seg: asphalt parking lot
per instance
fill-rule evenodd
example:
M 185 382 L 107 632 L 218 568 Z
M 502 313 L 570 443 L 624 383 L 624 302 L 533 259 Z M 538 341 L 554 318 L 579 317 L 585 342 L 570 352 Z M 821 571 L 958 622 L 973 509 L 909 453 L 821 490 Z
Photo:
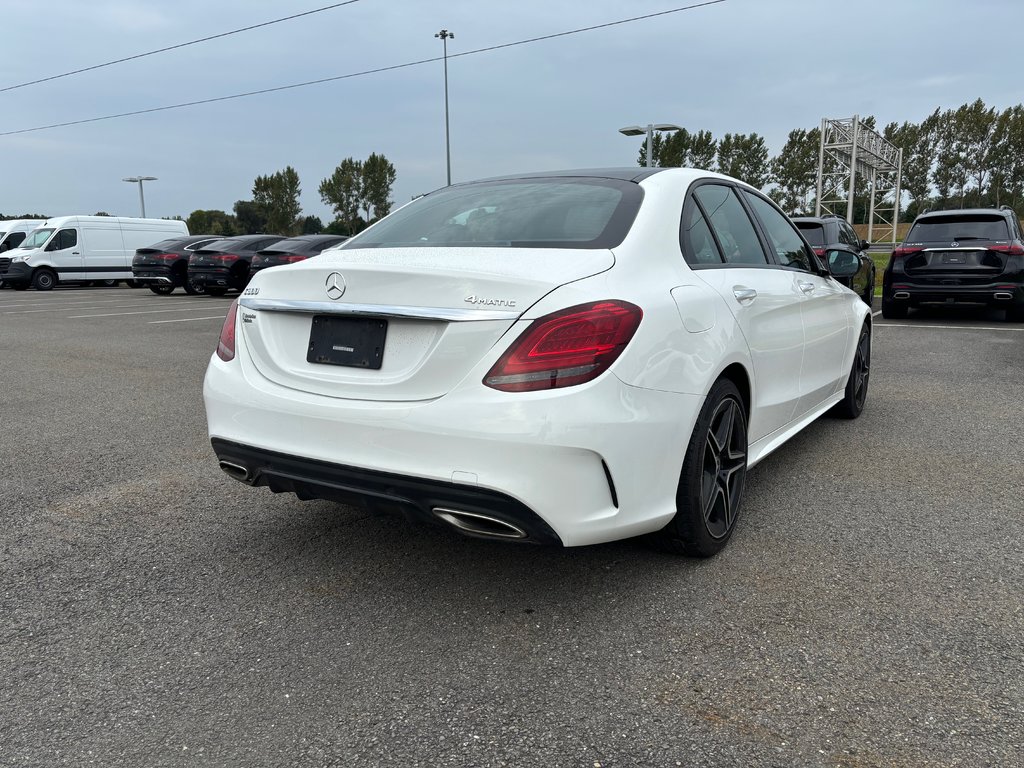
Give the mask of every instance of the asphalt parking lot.
M 896 323 L 876 317 L 872 380 L 865 414 L 854 422 L 821 419 L 749 475 L 743 517 L 729 547 L 712 561 L 690 561 L 656 553 L 633 541 L 568 551 L 481 542 L 324 502 L 307 502 L 243 486 L 220 473 L 206 437 L 200 384 L 230 298 L 160 296 L 125 288 L 0 292 L 0 549 L 0 765 L 139 766 L 938 766 L 1019 765 L 1024 749 L 1024 490 L 1020 406 L 1024 399 L 1024 326 L 1005 323 L 999 313 L 934 310 Z

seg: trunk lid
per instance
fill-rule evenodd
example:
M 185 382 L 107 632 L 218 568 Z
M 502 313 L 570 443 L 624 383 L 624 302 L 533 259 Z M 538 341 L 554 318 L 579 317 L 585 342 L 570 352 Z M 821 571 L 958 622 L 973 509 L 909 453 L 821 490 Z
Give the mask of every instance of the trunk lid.
M 390 401 L 428 400 L 442 396 L 461 381 L 527 309 L 556 287 L 611 269 L 615 260 L 610 250 L 491 248 L 437 248 L 344 249 L 326 252 L 313 259 L 258 274 L 240 300 L 241 332 L 258 373 L 275 383 L 301 391 L 339 398 Z M 381 347 L 382 356 L 365 367 L 354 357 L 365 343 Z M 310 347 L 315 330 L 317 348 L 346 364 L 310 361 Z
M 969 285 L 973 283 L 986 284 L 1003 273 L 1007 266 L 1008 254 L 980 245 L 960 246 L 955 248 L 947 246 L 928 247 L 904 257 L 904 270 L 909 277 L 923 278 L 928 282 L 937 281 L 943 285 L 955 280 L 957 284 Z

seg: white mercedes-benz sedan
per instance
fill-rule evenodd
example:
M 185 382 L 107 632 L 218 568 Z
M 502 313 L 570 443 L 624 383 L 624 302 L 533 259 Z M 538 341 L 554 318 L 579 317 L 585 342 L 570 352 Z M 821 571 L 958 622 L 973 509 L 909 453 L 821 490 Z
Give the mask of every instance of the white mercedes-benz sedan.
M 871 315 L 863 300 L 836 280 L 857 269 L 856 254 L 835 250 L 822 264 L 785 215 L 759 191 L 726 176 L 688 168 L 628 168 L 542 173 L 459 184 L 419 197 L 334 250 L 302 263 L 260 271 L 231 308 L 205 378 L 204 394 L 211 441 L 223 471 L 241 482 L 311 498 L 363 504 L 482 537 L 577 546 L 646 534 L 664 548 L 694 556 L 712 556 L 728 542 L 737 522 L 747 470 L 827 411 L 855 418 L 864 407 L 869 375 Z

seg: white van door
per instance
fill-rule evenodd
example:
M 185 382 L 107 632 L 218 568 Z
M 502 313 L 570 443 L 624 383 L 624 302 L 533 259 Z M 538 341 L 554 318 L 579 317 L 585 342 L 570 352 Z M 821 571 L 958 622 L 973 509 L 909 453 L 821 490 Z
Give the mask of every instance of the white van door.
M 44 261 L 53 265 L 61 281 L 73 281 L 83 279 L 84 265 L 82 253 L 84 249 L 79 230 L 74 227 L 65 227 L 57 231 L 51 238 L 45 248 L 45 259 L 33 259 L 33 261 Z
M 86 280 L 111 280 L 131 278 L 130 260 L 127 256 L 123 242 L 120 223 L 112 216 L 110 222 L 90 222 L 82 227 L 86 240 L 86 246 L 83 254 L 85 265 Z

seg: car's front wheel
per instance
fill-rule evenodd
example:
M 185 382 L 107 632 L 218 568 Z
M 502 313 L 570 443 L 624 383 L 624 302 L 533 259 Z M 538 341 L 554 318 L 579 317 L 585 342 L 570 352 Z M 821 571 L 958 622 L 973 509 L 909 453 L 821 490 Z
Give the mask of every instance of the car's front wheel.
M 735 384 L 723 378 L 713 386 L 698 417 L 686 452 L 676 496 L 677 513 L 665 528 L 651 536 L 655 544 L 672 552 L 697 557 L 709 557 L 719 552 L 727 543 L 735 527 L 740 509 L 747 465 L 747 418 L 742 398 Z
M 52 270 L 45 268 L 40 268 L 33 274 L 31 283 L 34 288 L 39 291 L 46 291 L 51 290 L 57 285 L 58 279 L 56 275 Z

